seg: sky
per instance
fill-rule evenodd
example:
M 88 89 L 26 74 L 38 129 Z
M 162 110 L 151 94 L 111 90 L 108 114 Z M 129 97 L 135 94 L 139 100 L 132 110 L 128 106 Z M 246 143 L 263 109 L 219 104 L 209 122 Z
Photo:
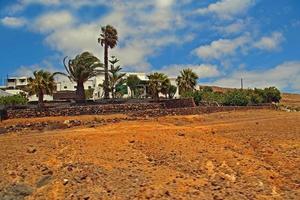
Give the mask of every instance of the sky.
M 0 56 L 0 82 L 7 76 L 31 75 L 32 71 L 42 69 L 53 71 L 64 71 L 62 61 L 65 56 L 72 58 L 85 51 L 91 52 L 103 62 L 103 49 L 97 42 L 101 27 L 110 24 L 117 29 L 119 37 L 118 45 L 108 53 L 119 58 L 124 71 L 151 72 L 157 71 L 165 73 L 172 77 L 178 75 L 180 70 L 191 67 L 198 75 L 200 84 L 227 87 L 240 87 L 240 81 L 242 77 L 246 88 L 275 86 L 286 92 L 300 93 L 300 0 L 109 0 L 0 0 Z

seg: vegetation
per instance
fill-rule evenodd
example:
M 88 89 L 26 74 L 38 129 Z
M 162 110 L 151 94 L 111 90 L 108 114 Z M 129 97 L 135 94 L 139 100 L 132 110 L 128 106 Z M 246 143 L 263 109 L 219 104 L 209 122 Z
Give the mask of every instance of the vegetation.
M 38 71 L 34 71 L 33 73 L 34 77 L 33 78 L 31 77 L 29 78 L 29 82 L 26 90 L 28 91 L 28 95 L 37 95 L 38 97 L 38 102 L 39 106 L 42 106 L 43 105 L 44 95 L 52 95 L 55 88 L 54 75 L 55 77 L 56 73 L 51 73 L 46 71 L 40 70 Z
M 168 95 L 171 100 L 175 95 L 177 90 L 177 87 L 173 85 L 170 85 L 168 89 Z
M 179 94 L 181 95 L 185 93 L 192 92 L 195 90 L 195 85 L 196 87 L 198 77 L 196 73 L 192 71 L 192 69 L 187 68 L 189 69 L 184 69 L 179 73 L 181 74 L 177 77 L 176 81 L 179 88 Z
M 117 31 L 114 27 L 110 25 L 105 25 L 107 26 L 102 27 L 100 36 L 98 39 L 98 43 L 100 43 L 103 48 L 104 46 L 104 67 L 105 79 L 103 84 L 104 92 L 104 98 L 109 98 L 109 79 L 108 60 L 108 51 L 109 47 L 110 49 L 114 48 L 117 44 L 118 40 L 118 35 Z
M 23 105 L 27 104 L 28 100 L 27 98 L 22 95 L 15 95 L 11 96 L 8 96 L 0 97 L 0 105 L 6 105 L 4 106 L 11 105 Z
M 94 89 L 92 88 L 88 88 L 90 89 L 86 89 L 85 92 L 85 98 L 88 99 L 92 99 L 93 97 Z
M 128 87 L 129 87 L 131 92 L 131 96 L 132 98 L 136 96 L 137 90 L 137 88 L 141 81 L 137 75 L 129 75 L 126 80 L 126 83 Z
M 194 98 L 195 103 L 198 105 L 202 103 L 210 105 L 238 106 L 255 105 L 266 103 L 270 103 L 274 102 L 276 103 L 280 101 L 281 97 L 280 92 L 277 88 L 273 87 L 262 89 L 249 89 L 243 90 L 239 89 L 229 90 L 223 93 L 221 92 L 214 92 L 211 87 L 204 87 L 197 91 L 191 91 L 187 92 L 181 95 L 182 98 L 190 97 Z
M 155 72 L 155 73 L 148 75 L 149 80 L 148 84 L 149 92 L 152 97 L 155 101 L 159 101 L 159 93 L 167 94 L 166 93 L 166 88 L 170 85 L 170 81 L 166 75 L 162 73 L 159 73 Z
M 68 60 L 67 64 L 66 61 L 68 57 L 65 57 L 63 62 L 66 70 L 68 74 L 59 73 L 68 77 L 72 81 L 77 82 L 76 95 L 79 100 L 85 100 L 84 82 L 100 73 L 102 71 L 98 69 L 103 66 L 99 59 L 92 54 L 88 52 L 84 52 L 79 55 L 78 55 L 73 59 Z
M 116 96 L 116 85 L 120 84 L 119 85 L 124 83 L 124 79 L 122 78 L 127 74 L 123 73 L 119 73 L 122 69 L 119 65 L 117 66 L 114 65 L 120 61 L 114 56 L 113 55 L 109 61 L 111 64 L 111 69 L 108 71 L 110 72 L 109 77 L 109 88 L 112 94 L 112 96 L 113 100 Z

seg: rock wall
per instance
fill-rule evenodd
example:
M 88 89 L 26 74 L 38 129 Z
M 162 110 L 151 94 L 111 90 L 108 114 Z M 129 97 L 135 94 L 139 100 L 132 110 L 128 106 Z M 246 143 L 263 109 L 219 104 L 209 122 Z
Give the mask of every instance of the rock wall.
M 194 98 L 187 98 L 183 99 L 173 99 L 161 101 L 165 104 L 165 107 L 169 109 L 170 108 L 182 108 L 191 107 L 195 107 L 196 105 L 193 99 Z
M 95 115 L 106 114 L 123 113 L 125 114 L 142 110 L 163 109 L 165 105 L 162 103 L 139 103 L 135 104 L 120 104 L 98 105 L 76 106 L 59 107 L 55 107 L 45 108 L 43 110 L 39 109 L 11 109 L 7 110 L 7 119 L 18 118 L 31 118 L 36 117 L 59 116 L 64 116 L 87 115 Z
M 143 103 L 121 104 L 109 104 L 105 105 L 101 104 L 97 105 L 79 105 L 59 107 L 52 107 L 44 108 L 43 110 L 31 108 L 25 109 L 8 109 L 6 118 L 10 119 L 15 118 L 30 118 L 37 117 L 60 116 L 65 116 L 88 115 L 98 115 L 119 113 L 124 114 L 129 114 L 136 117 L 143 116 L 153 116 L 176 115 L 182 115 L 197 114 L 217 112 L 238 110 L 261 109 L 270 109 L 275 108 L 271 105 L 265 106 L 244 106 L 240 107 L 236 106 L 226 106 L 222 107 L 212 106 L 200 106 L 196 107 L 193 99 L 179 99 L 177 100 L 166 100 L 159 103 Z
M 194 107 L 182 108 L 162 109 L 150 110 L 138 111 L 131 114 L 131 116 L 140 117 L 146 117 L 144 116 L 150 117 L 154 117 L 172 115 L 194 115 L 207 113 L 222 112 L 231 111 L 244 110 L 265 109 L 275 109 L 274 105 L 269 104 L 271 105 L 261 106 L 223 106 L 219 107 L 215 106 L 202 106 Z

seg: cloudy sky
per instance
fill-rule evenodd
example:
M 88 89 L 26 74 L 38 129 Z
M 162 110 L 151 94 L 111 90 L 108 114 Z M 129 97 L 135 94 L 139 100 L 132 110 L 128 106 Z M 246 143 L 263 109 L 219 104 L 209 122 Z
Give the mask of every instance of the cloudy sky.
M 300 0 L 294 0 L 129 0 L 4 0 L 0 0 L 0 28 L 1 40 L 0 78 L 9 75 L 28 75 L 33 70 L 42 68 L 53 71 L 63 71 L 62 60 L 64 56 L 72 57 L 84 51 L 89 51 L 103 60 L 103 48 L 96 42 L 102 25 L 111 24 L 117 28 L 119 35 L 119 42 L 117 47 L 109 53 L 118 56 L 125 71 L 137 71 L 144 72 L 161 71 L 175 77 L 181 69 L 189 67 L 195 70 L 200 78 L 199 82 L 203 84 L 209 84 L 227 87 L 238 87 L 242 76 L 245 87 L 255 87 L 276 86 L 285 91 L 292 92 L 300 92 Z

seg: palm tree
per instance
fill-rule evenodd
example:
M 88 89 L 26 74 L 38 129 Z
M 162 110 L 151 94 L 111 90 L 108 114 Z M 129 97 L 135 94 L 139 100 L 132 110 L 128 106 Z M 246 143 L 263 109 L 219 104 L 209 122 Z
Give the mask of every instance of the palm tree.
M 120 61 L 114 56 L 113 55 L 109 61 L 111 64 L 111 69 L 108 71 L 110 72 L 109 77 L 109 88 L 112 93 L 112 97 L 114 100 L 116 91 L 116 85 L 124 83 L 124 79 L 122 78 L 127 74 L 123 73 L 119 73 L 122 69 L 119 65 L 117 66 L 114 65 Z
M 33 78 L 31 77 L 29 78 L 29 82 L 26 89 L 27 90 L 29 95 L 37 95 L 38 97 L 38 104 L 41 108 L 43 105 L 44 95 L 52 95 L 56 87 L 54 79 L 54 76 L 58 73 L 51 73 L 46 71 L 40 70 L 38 71 L 34 71 L 33 73 L 34 77 Z
M 190 69 L 188 68 L 189 69 L 184 69 L 180 72 L 180 76 L 177 77 L 176 81 L 179 88 L 179 94 L 181 95 L 187 92 L 194 91 L 195 87 L 197 83 L 198 75 Z
M 109 81 L 108 62 L 108 49 L 111 48 L 111 49 L 115 47 L 117 45 L 118 39 L 118 35 L 117 31 L 114 27 L 110 25 L 105 25 L 107 26 L 101 27 L 101 33 L 99 38 L 98 39 L 98 43 L 100 43 L 104 48 L 104 63 L 105 79 L 103 84 L 104 92 L 104 98 L 109 98 Z
M 66 76 L 72 81 L 76 82 L 77 84 L 76 95 L 79 101 L 80 100 L 85 100 L 84 82 L 85 82 L 89 79 L 97 75 L 102 71 L 104 70 L 99 70 L 100 67 L 103 67 L 103 65 L 98 58 L 93 55 L 92 53 L 88 52 L 84 52 L 78 55 L 73 59 L 68 60 L 67 64 L 66 65 L 66 61 L 68 57 L 65 57 L 63 61 L 67 74 L 59 73 Z
M 177 87 L 173 85 L 170 85 L 169 89 L 168 90 L 168 96 L 171 100 L 175 95 L 177 90 Z
M 170 81 L 166 75 L 162 73 L 159 73 L 155 72 L 155 73 L 148 75 L 149 83 L 148 81 L 148 86 L 150 94 L 155 101 L 159 101 L 159 93 L 161 92 L 165 92 L 166 85 L 168 85 Z
M 132 99 L 136 94 L 137 87 L 140 83 L 141 81 L 137 75 L 129 75 L 126 80 L 126 83 L 129 88 L 130 88 L 131 94 Z

